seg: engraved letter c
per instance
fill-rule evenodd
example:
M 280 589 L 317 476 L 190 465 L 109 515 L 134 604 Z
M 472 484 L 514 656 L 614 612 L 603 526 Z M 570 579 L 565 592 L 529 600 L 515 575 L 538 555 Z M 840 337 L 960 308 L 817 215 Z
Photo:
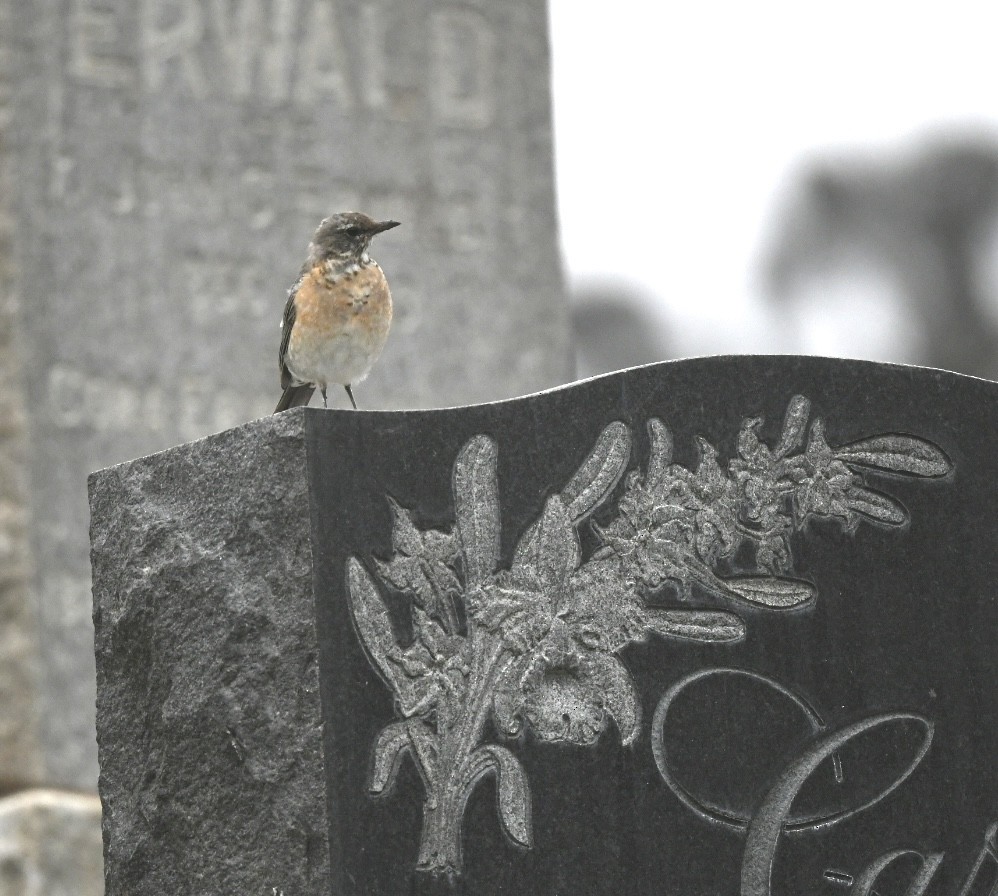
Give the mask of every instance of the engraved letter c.
M 925 727 L 925 736 L 922 746 L 906 769 L 886 788 L 863 805 L 826 818 L 824 824 L 833 824 L 874 805 L 889 795 L 910 776 L 928 751 L 932 739 L 933 725 L 928 719 L 915 714 L 895 712 L 876 715 L 853 723 L 831 732 L 814 742 L 787 766 L 765 796 L 748 829 L 742 868 L 741 896 L 770 896 L 770 882 L 778 841 L 796 796 L 815 769 L 855 737 L 884 725 L 896 722 L 916 721 Z

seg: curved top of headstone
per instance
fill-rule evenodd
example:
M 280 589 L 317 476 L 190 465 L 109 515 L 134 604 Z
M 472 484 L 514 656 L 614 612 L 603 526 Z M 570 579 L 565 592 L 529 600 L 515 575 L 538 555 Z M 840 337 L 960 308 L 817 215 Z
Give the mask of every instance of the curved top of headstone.
M 135 838 L 158 842 L 172 817 L 198 820 L 201 850 L 180 869 L 166 844 L 157 860 L 181 889 L 203 871 L 231 890 L 228 868 L 255 886 L 263 863 L 293 883 L 316 869 L 295 863 L 293 824 L 267 855 L 231 832 L 233 804 L 244 829 L 292 810 L 323 845 L 310 850 L 338 893 L 438 893 L 743 894 L 885 892 L 886 885 L 945 893 L 990 892 L 998 875 L 998 714 L 996 508 L 998 504 L 998 384 L 936 370 L 836 359 L 779 356 L 693 359 L 635 368 L 510 401 L 438 410 L 365 413 L 297 409 L 95 475 L 92 485 L 102 700 L 102 795 L 113 810 L 108 865 L 126 893 L 155 877 Z M 146 784 L 139 759 L 160 739 L 163 758 Z M 168 682 L 183 682 L 187 701 L 173 697 Z
M 329 733 L 329 750 L 368 777 L 330 782 L 335 801 L 356 824 L 340 830 L 349 877 L 364 878 L 366 861 L 392 868 L 397 892 L 410 879 L 460 878 L 469 893 L 597 893 L 784 892 L 787 879 L 812 892 L 851 881 L 867 893 L 899 847 L 947 857 L 946 868 L 925 867 L 952 886 L 970 878 L 998 819 L 994 757 L 998 743 L 994 521 L 998 498 L 998 384 L 943 371 L 859 361 L 780 356 L 696 358 L 630 369 L 507 402 L 436 411 L 306 416 L 317 512 L 320 599 L 329 601 L 329 653 L 367 670 L 355 698 L 344 692 L 338 711 L 362 722 L 363 736 Z
M 721 377 L 737 374 L 738 368 L 748 372 L 765 370 L 794 372 L 799 375 L 830 376 L 836 371 L 849 371 L 852 377 L 875 376 L 930 376 L 977 382 L 992 386 L 998 386 L 995 381 L 954 371 L 917 365 L 815 355 L 720 354 L 675 359 L 639 365 L 593 376 L 582 380 L 557 386 L 524 396 L 503 400 L 514 401 L 572 388 L 588 383 L 605 379 L 639 377 L 646 374 L 669 376 L 688 370 L 692 376 L 701 371 L 707 377 Z

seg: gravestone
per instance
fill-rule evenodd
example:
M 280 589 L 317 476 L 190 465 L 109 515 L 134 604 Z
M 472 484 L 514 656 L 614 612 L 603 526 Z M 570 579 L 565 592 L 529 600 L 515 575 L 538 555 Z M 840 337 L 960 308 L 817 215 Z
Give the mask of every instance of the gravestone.
M 0 0 L 7 79 L 0 77 L 1 153 L 11 192 L 0 197 L 0 214 L 11 221 L 13 248 L 0 241 L 0 265 L 12 263 L 17 316 L 6 322 L 20 353 L 15 383 L 22 393 L 28 507 L 42 670 L 40 755 L 44 780 L 92 789 L 96 778 L 84 480 L 90 471 L 270 413 L 280 393 L 276 358 L 284 299 L 320 217 L 351 207 L 404 222 L 404 228 L 375 247 L 395 294 L 397 319 L 381 362 L 356 392 L 362 407 L 420 407 L 501 399 L 569 379 L 569 329 L 558 264 L 553 200 L 546 9 L 542 0 L 502 4 L 372 0 L 46 0 L 34 3 Z
M 87 896 L 103 893 L 103 869 L 101 861 L 101 805 L 97 796 L 42 789 L 33 789 L 0 799 L 0 896 Z
M 91 478 L 99 739 L 108 896 L 185 892 L 556 894 L 941 894 L 987 896 L 998 884 L 998 615 L 995 510 L 998 505 L 998 384 L 933 370 L 815 357 L 695 359 L 638 368 L 509 402 L 434 411 L 375 413 L 299 409 L 98 473 Z

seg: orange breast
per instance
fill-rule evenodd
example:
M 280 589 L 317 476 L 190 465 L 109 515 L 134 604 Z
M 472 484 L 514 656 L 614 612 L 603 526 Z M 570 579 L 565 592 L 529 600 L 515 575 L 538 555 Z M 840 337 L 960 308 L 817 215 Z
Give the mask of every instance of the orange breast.
M 387 281 L 379 266 L 372 262 L 354 272 L 330 279 L 322 266 L 317 266 L 302 280 L 295 297 L 295 319 L 288 346 L 288 366 L 300 380 L 318 383 L 353 383 L 362 379 L 380 354 L 386 340 L 392 317 L 392 303 Z

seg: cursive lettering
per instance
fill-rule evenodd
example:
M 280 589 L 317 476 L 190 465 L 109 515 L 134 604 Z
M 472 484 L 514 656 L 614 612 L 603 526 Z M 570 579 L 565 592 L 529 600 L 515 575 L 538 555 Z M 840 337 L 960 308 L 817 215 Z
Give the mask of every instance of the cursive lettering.
M 925 734 L 920 748 L 908 765 L 887 787 L 862 804 L 824 817 L 813 823 L 815 827 L 836 824 L 877 804 L 894 791 L 912 774 L 928 751 L 932 739 L 933 725 L 928 719 L 915 714 L 896 712 L 875 715 L 831 731 L 813 742 L 785 767 L 767 793 L 749 825 L 742 867 L 742 896 L 769 896 L 771 874 L 780 835 L 787 825 L 792 804 L 805 783 L 819 766 L 851 741 L 863 734 L 885 725 L 913 720 L 924 727 Z

